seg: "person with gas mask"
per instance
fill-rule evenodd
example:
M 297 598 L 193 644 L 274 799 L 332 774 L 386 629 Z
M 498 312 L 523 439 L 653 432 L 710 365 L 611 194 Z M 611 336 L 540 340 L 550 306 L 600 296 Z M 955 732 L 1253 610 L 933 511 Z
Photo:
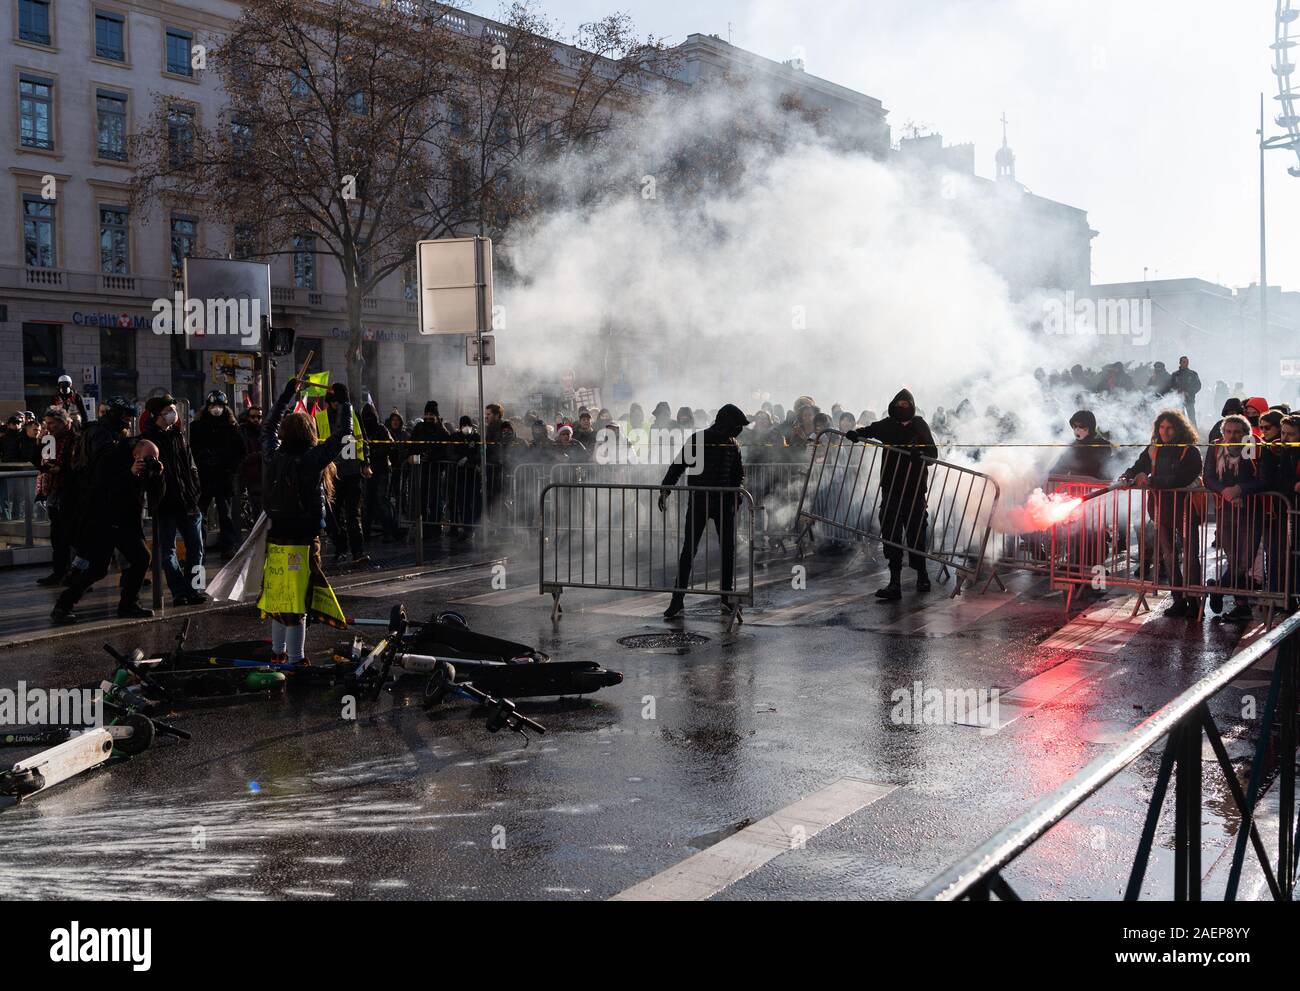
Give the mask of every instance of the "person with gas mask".
M 156 512 L 163 570 L 175 604 L 179 606 L 207 603 L 206 577 L 203 567 L 204 536 L 199 504 L 201 486 L 198 468 L 194 461 L 175 399 L 169 395 L 148 398 L 145 405 L 145 421 L 141 436 L 157 446 L 165 474 L 165 485 Z M 178 533 L 184 541 L 186 565 L 181 566 L 175 546 Z
M 1100 480 L 1113 478 L 1110 462 L 1115 454 L 1115 447 L 1098 431 L 1095 414 L 1088 410 L 1080 410 L 1071 417 L 1069 423 L 1075 439 L 1067 450 L 1052 467 L 1050 474 L 1054 476 L 1079 476 Z
M 916 592 L 928 592 L 931 588 L 923 553 L 928 539 L 927 483 L 929 468 L 924 458 L 937 459 L 938 451 L 929 426 L 917 415 L 914 397 L 904 388 L 891 401 L 885 419 L 848 433 L 846 437 L 852 442 L 873 440 L 885 446 L 880 455 L 880 507 L 881 535 L 890 575 L 889 584 L 875 593 L 883 602 L 901 599 L 901 577 L 904 548 L 908 550 L 909 564 L 916 572 Z
M 663 617 L 669 620 L 678 618 L 684 610 L 684 596 L 690 585 L 693 564 L 700 540 L 710 520 L 716 525 L 721 547 L 721 588 L 724 593 L 734 591 L 736 529 L 741 487 L 744 481 L 743 458 L 738 438 L 750 421 L 738 407 L 728 404 L 720 408 L 713 425 L 690 435 L 674 459 L 662 481 L 658 504 L 661 513 L 667 513 L 669 491 L 686 473 L 688 489 L 709 488 L 728 488 L 737 492 L 693 492 L 686 496 L 687 507 L 675 589 Z M 724 595 L 720 605 L 725 613 L 734 609 L 730 598 Z
M 145 540 L 142 518 L 146 494 L 155 514 L 166 487 L 164 465 L 159 461 L 159 448 L 148 439 L 123 439 L 115 440 L 93 463 L 86 486 L 96 497 L 85 500 L 85 510 L 78 522 L 76 542 L 79 553 L 89 563 L 85 569 L 73 570 L 51 613 L 52 622 L 63 625 L 77 622 L 78 617 L 72 610 L 87 590 L 106 575 L 116 549 L 126 561 L 120 580 L 120 596 L 116 614 L 120 618 L 146 618 L 154 615 L 152 610 L 139 604 L 138 598 L 150 561 L 150 553 Z
M 219 526 L 219 554 L 228 559 L 240 543 L 240 531 L 232 512 L 236 475 L 245 457 L 245 447 L 238 423 L 227 404 L 226 394 L 219 390 L 213 390 L 206 395 L 204 410 L 191 426 L 190 441 L 200 480 L 198 511 L 205 517 L 211 503 L 216 503 Z

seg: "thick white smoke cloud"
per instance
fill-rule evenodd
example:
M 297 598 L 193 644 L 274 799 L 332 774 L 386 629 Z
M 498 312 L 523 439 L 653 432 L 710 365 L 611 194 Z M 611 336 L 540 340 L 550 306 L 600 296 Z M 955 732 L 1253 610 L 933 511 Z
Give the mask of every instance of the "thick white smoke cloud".
M 899 387 L 909 387 L 925 416 L 969 398 L 976 414 L 955 426 L 958 444 L 1042 444 L 1072 440 L 1066 421 L 1077 406 L 1067 390 L 1045 402 L 1033 371 L 1100 362 L 1080 355 L 1093 341 L 1047 336 L 1033 325 L 1042 318 L 1041 301 L 1014 302 L 990 259 L 981 258 L 945 206 L 935 180 L 842 148 L 777 110 L 775 96 L 756 89 L 719 88 L 668 99 L 604 143 L 602 153 L 541 177 L 561 192 L 530 227 L 513 231 L 509 253 L 514 277 L 499 290 L 509 315 L 509 333 L 501 336 L 502 365 L 533 381 L 576 369 L 580 380 L 606 385 L 605 403 L 617 417 L 629 402 L 612 400 L 608 388 L 621 365 L 647 413 L 657 401 L 712 410 L 729 401 L 753 412 L 766 397 L 789 408 L 796 397 L 810 394 L 825 411 L 835 402 L 854 412 L 884 409 Z M 756 123 L 783 132 L 784 141 L 743 143 L 729 149 L 741 178 L 694 197 L 675 186 L 663 164 L 699 152 L 746 115 L 770 115 Z M 995 473 L 1017 493 L 1061 452 L 1006 448 L 980 451 L 978 467 Z M 1118 441 L 1141 441 L 1149 435 L 1151 418 L 1128 397 L 1117 397 L 1098 417 Z M 1015 416 L 1015 427 L 985 413 L 992 407 Z M 957 447 L 950 460 L 970 462 L 974 452 Z M 642 196 L 648 179 L 654 179 L 654 199 Z

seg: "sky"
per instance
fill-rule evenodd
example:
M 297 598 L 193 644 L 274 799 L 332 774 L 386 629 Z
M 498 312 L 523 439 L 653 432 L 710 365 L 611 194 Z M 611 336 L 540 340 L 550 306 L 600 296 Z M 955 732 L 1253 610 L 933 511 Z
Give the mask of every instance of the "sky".
M 1270 135 L 1278 106 L 1272 64 L 1274 0 L 941 0 L 826 0 L 814 6 L 782 0 L 539 0 L 540 8 L 567 30 L 619 9 L 631 15 L 640 35 L 652 34 L 676 44 L 692 33 L 716 34 L 749 51 L 778 60 L 802 56 L 808 72 L 883 100 L 896 141 L 913 122 L 953 143 L 975 143 L 977 173 L 991 177 L 1005 112 L 1019 180 L 1035 193 L 1085 209 L 1098 236 L 1093 243 L 1093 284 L 1194 276 L 1234 287 L 1259 281 L 1258 138 L 1259 93 L 1264 92 Z M 1286 174 L 1296 155 L 1274 150 L 1266 161 L 1269 206 L 1269 283 L 1300 289 L 1300 179 Z M 488 17 L 499 12 L 498 5 L 477 0 L 469 8 Z

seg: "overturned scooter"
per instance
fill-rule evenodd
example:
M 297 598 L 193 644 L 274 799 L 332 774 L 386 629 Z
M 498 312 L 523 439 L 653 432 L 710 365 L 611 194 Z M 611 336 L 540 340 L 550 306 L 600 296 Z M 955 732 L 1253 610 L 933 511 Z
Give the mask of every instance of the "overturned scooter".
M 433 675 L 439 661 L 454 666 L 455 683 L 471 683 L 480 690 L 493 695 L 523 698 L 581 696 L 620 684 L 624 678 L 620 672 L 605 669 L 594 661 L 552 661 L 549 656 L 533 647 L 470 630 L 463 616 L 454 612 L 436 613 L 428 623 L 408 619 L 402 607 L 393 606 L 388 621 L 355 619 L 353 625 L 387 628 L 390 635 L 401 629 L 403 647 L 394 666 L 408 672 Z M 361 682 L 374 677 L 374 664 L 358 668 L 357 677 Z M 425 693 L 437 703 L 447 692 L 438 693 L 430 684 Z
M 189 733 L 161 720 L 155 720 L 136 710 L 105 702 L 105 709 L 113 714 L 112 723 L 102 727 L 53 726 L 0 733 L 0 746 L 47 746 L 47 749 L 16 763 L 9 769 L 0 773 L 0 795 L 12 796 L 20 801 L 113 759 L 132 757 L 148 749 L 158 735 L 169 735 L 186 740 L 190 739 Z

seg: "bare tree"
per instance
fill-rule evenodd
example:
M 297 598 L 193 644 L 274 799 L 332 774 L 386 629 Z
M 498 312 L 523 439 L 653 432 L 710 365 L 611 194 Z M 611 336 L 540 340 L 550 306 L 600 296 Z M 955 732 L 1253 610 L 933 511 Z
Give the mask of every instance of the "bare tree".
M 513 217 L 525 216 L 545 199 L 522 179 L 533 161 L 577 152 L 608 130 L 615 115 L 632 111 L 646 81 L 659 71 L 662 42 L 634 40 L 627 18 L 617 15 L 580 29 L 574 40 L 584 51 L 554 40 L 552 25 L 525 2 L 505 7 L 501 23 L 480 28 L 450 5 L 408 2 L 262 0 L 251 5 L 210 54 L 229 101 L 218 120 L 202 125 L 173 100 L 160 97 L 132 149 L 138 167 L 132 190 L 133 203 L 147 204 L 162 196 L 226 223 L 238 242 L 255 244 L 257 258 L 290 254 L 298 237 L 310 236 L 317 251 L 335 258 L 344 277 L 349 334 L 347 378 L 352 389 L 362 386 L 362 302 L 387 278 L 411 262 L 416 241 L 470 232 L 503 237 Z

